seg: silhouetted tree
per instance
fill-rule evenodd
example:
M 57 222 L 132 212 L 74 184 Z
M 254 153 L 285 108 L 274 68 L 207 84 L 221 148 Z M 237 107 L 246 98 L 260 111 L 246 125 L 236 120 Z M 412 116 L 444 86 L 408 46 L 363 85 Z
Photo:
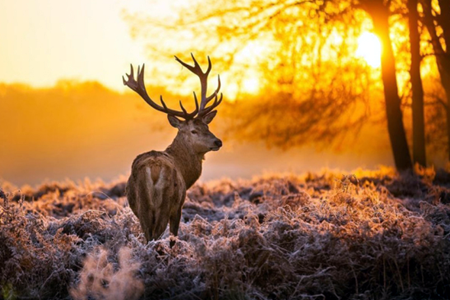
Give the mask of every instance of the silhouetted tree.
M 448 158 L 450 161 L 450 48 L 450 0 L 439 0 L 437 8 L 433 5 L 431 0 L 420 0 L 423 8 L 423 21 L 429 33 L 440 76 L 441 83 L 446 95 L 447 102 L 441 104 L 446 111 L 447 143 Z
M 413 161 L 423 166 L 426 166 L 425 135 L 424 106 L 424 94 L 420 69 L 421 60 L 420 47 L 420 37 L 418 19 L 419 18 L 417 8 L 418 4 L 418 0 L 408 0 L 407 4 L 408 8 L 408 22 L 411 58 L 410 75 L 412 90 L 412 118 L 413 140 Z
M 391 39 L 389 33 L 389 21 L 390 11 L 389 5 L 390 1 L 386 2 L 382 0 L 365 0 L 360 3 L 364 9 L 369 13 L 372 19 L 375 31 L 382 41 L 382 54 L 381 58 L 382 80 L 383 81 L 388 129 L 390 139 L 396 167 L 399 170 L 411 169 L 412 167 L 403 121 L 403 117 L 401 109 L 401 102 L 398 93 L 398 88 L 396 76 L 395 61 Z

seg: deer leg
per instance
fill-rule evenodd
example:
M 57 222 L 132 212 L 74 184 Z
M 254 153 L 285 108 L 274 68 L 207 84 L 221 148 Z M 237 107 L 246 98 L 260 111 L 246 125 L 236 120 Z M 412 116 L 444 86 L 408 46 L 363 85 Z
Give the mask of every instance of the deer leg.
M 152 234 L 154 239 L 159 239 L 165 230 L 169 221 L 170 205 L 170 199 L 172 192 L 169 187 L 170 187 L 170 170 L 166 167 L 162 167 L 164 168 L 158 169 L 158 176 L 154 176 L 157 180 L 153 190 L 152 204 L 154 217 L 154 222 L 152 230 Z
M 170 217 L 170 233 L 175 237 L 177 237 L 181 218 L 182 210 L 182 205 L 180 205 L 180 206 Z M 176 241 L 171 239 L 170 242 L 170 246 L 171 248 L 174 246 L 175 242 Z
M 156 220 L 153 232 L 154 239 L 159 239 L 164 232 L 167 226 L 169 219 L 169 217 L 164 214 L 160 209 L 156 214 L 155 218 Z
M 154 200 L 154 187 L 153 182 L 151 176 L 151 172 L 150 168 L 146 168 L 142 176 L 138 177 L 136 182 L 128 185 L 134 190 L 134 194 L 137 196 L 137 200 L 130 196 L 129 202 L 132 209 L 138 218 L 147 241 L 148 242 L 156 238 L 153 233 L 155 225 L 155 210 L 153 202 Z

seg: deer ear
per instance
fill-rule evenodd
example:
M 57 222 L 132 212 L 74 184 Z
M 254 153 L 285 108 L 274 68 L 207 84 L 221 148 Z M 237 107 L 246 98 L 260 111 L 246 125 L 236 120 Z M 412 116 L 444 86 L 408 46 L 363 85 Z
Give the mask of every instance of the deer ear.
M 217 110 L 215 110 L 205 115 L 202 119 L 202 121 L 206 124 L 208 124 L 213 120 L 217 113 Z
M 172 126 L 176 128 L 179 128 L 182 122 L 182 121 L 177 118 L 176 117 L 172 115 L 168 115 L 168 118 L 169 122 L 171 125 Z

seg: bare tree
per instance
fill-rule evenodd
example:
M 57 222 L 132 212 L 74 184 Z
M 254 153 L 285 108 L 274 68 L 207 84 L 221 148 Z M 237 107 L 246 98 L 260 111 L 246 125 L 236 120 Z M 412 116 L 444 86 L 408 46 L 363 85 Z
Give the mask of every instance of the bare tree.
M 450 51 L 449 47 L 450 43 L 450 0 L 438 0 L 438 6 L 433 6 L 432 1 L 430 0 L 420 0 L 423 8 L 423 21 L 429 33 L 440 76 L 441 83 L 446 95 L 447 102 L 441 102 L 443 107 L 446 111 L 447 144 L 447 152 L 448 158 L 450 161 Z
M 426 167 L 425 133 L 424 108 L 424 95 L 420 67 L 421 62 L 420 45 L 420 35 L 418 27 L 419 16 L 417 10 L 418 0 L 408 0 L 407 4 L 408 8 L 408 16 L 409 34 L 411 58 L 410 77 L 412 89 L 412 118 L 413 140 L 413 162 Z
M 389 29 L 389 18 L 390 14 L 389 1 L 386 3 L 382 0 L 365 0 L 360 3 L 364 9 L 369 13 L 372 19 L 375 31 L 380 38 L 383 44 L 381 61 L 382 77 L 384 91 L 388 129 L 390 139 L 396 167 L 399 170 L 411 169 L 412 167 L 403 121 L 403 117 L 401 109 L 401 103 L 398 92 L 398 87 L 396 75 L 395 61 Z

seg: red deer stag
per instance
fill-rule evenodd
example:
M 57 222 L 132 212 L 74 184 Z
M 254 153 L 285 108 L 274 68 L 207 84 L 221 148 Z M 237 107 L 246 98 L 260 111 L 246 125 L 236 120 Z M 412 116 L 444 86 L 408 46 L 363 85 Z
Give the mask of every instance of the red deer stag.
M 222 102 L 222 94 L 218 97 L 221 84 L 218 76 L 218 86 L 214 93 L 207 97 L 207 79 L 211 69 L 211 62 L 208 56 L 208 68 L 204 73 L 192 54 L 191 55 L 195 66 L 191 66 L 174 56 L 176 60 L 190 71 L 199 77 L 201 86 L 201 97 L 200 106 L 194 91 L 195 109 L 191 113 L 187 112 L 180 100 L 180 112 L 169 108 L 160 96 L 161 105 L 157 104 L 148 96 L 144 83 L 144 65 L 137 72 L 137 82 L 135 78 L 132 64 L 130 75 L 126 74 L 128 79 L 123 78 L 124 85 L 126 85 L 138 94 L 154 109 L 167 114 L 169 122 L 172 126 L 178 129 L 178 133 L 170 146 L 164 151 L 152 151 L 141 154 L 133 161 L 131 173 L 127 184 L 126 193 L 131 208 L 139 220 L 147 242 L 159 238 L 165 230 L 166 226 L 170 221 L 170 233 L 177 236 L 182 210 L 186 195 L 186 190 L 190 188 L 201 175 L 202 167 L 202 161 L 206 152 L 219 150 L 222 145 L 222 141 L 209 131 L 208 125 L 213 119 L 217 112 L 216 107 Z M 173 246 L 174 240 L 169 244 Z M 214 99 L 211 105 L 207 105 Z

